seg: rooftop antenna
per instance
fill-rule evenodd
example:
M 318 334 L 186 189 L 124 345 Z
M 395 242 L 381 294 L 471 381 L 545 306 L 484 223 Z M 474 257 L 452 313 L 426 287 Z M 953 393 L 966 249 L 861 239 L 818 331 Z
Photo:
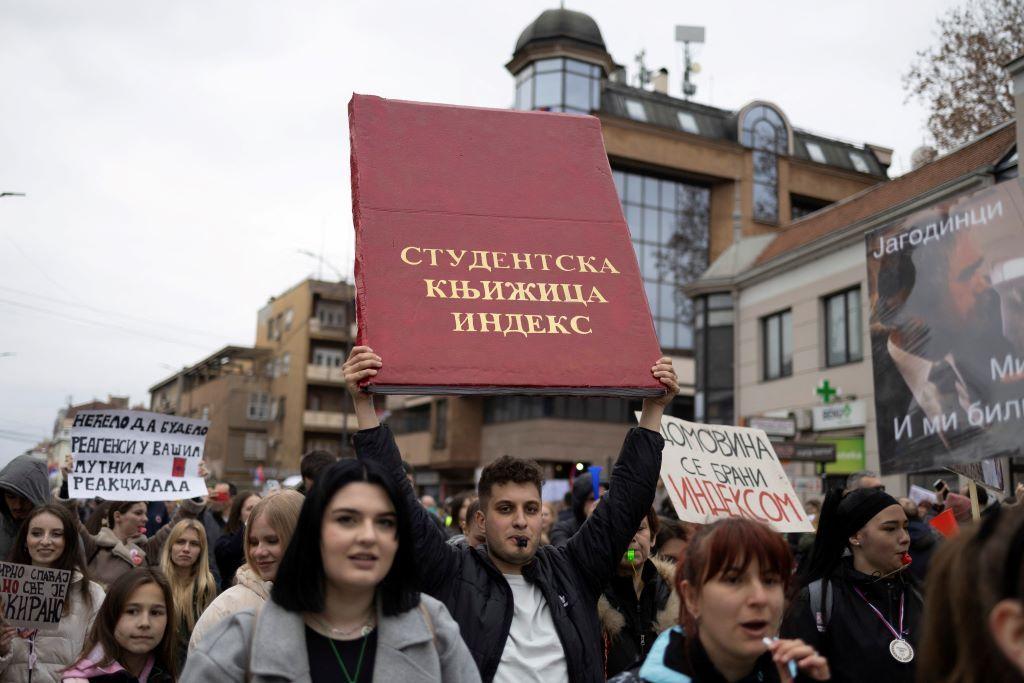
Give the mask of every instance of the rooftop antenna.
M 646 54 L 646 50 L 642 49 L 639 53 L 637 53 L 634 59 L 638 68 L 637 79 L 639 88 L 644 89 L 648 83 L 650 83 L 652 75 L 652 71 L 645 66 L 644 61 Z
M 691 81 L 691 74 L 696 74 L 700 72 L 700 65 L 692 60 L 690 48 L 692 43 L 701 44 L 705 43 L 705 28 L 698 26 L 686 26 L 676 25 L 675 41 L 683 43 L 684 65 L 684 72 L 682 88 L 684 99 L 688 100 L 697 92 L 697 85 Z

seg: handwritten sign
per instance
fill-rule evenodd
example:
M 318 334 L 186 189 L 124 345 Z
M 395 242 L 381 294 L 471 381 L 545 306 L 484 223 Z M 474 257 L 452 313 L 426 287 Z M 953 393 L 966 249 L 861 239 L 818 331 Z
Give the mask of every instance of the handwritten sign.
M 2 621 L 6 625 L 27 629 L 37 629 L 41 631 L 51 631 L 56 629 L 62 615 L 72 574 L 70 570 L 53 569 L 6 562 L 0 562 L 0 604 L 2 604 Z
M 127 501 L 177 500 L 206 495 L 207 489 L 198 469 L 203 456 L 205 438 L 209 425 L 208 421 L 142 411 L 99 410 L 78 412 L 75 417 L 71 431 L 71 450 L 75 465 L 69 475 L 69 493 L 72 498 L 91 498 L 97 496 L 107 500 Z
M 811 532 L 813 528 L 768 438 L 762 430 L 729 426 L 697 424 L 666 416 L 662 419 L 661 432 L 666 441 L 662 457 L 661 477 L 679 518 L 684 521 L 705 524 L 723 517 L 748 517 L 766 522 L 779 532 Z

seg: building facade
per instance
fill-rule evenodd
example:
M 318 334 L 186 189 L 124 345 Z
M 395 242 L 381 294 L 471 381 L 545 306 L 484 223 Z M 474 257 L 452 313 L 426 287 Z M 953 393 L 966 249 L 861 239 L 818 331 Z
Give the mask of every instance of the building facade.
M 298 473 L 301 454 L 316 449 L 352 455 L 346 436 L 355 430 L 355 420 L 340 370 L 354 339 L 354 287 L 350 284 L 307 279 L 269 301 L 257 314 L 256 344 L 252 347 L 229 346 L 151 387 L 151 410 L 211 420 L 204 453 L 214 477 L 247 486 L 257 479 L 282 479 Z
M 793 220 L 884 181 L 892 152 L 876 145 L 849 143 L 796 128 L 776 105 L 757 98 L 735 112 L 669 96 L 665 77 L 652 88 L 630 86 L 624 68 L 608 53 L 598 24 L 586 14 L 564 9 L 547 10 L 521 32 L 506 68 L 514 80 L 514 108 L 598 116 L 601 122 L 605 146 L 662 348 L 674 360 L 683 390 L 668 411 L 687 420 L 719 411 L 724 421 L 731 421 L 731 400 L 723 401 L 695 370 L 695 359 L 705 338 L 694 327 L 694 308 L 680 288 L 695 279 L 739 237 L 771 236 L 785 229 Z M 539 459 L 549 478 L 563 478 L 583 465 L 611 463 L 640 403 L 617 399 L 512 397 L 460 398 L 388 397 L 388 415 L 404 456 L 420 468 L 421 483 L 432 493 L 443 495 L 474 483 L 474 470 L 504 454 Z
M 744 240 L 728 249 L 702 277 L 685 289 L 694 299 L 701 331 L 713 340 L 698 364 L 699 371 L 714 376 L 736 420 L 779 426 L 776 438 L 789 446 L 784 452 L 796 455 L 795 445 L 834 445 L 836 461 L 823 466 L 790 460 L 785 467 L 804 498 L 820 494 L 824 485 L 841 484 L 847 474 L 864 469 L 879 470 L 879 453 L 876 429 L 865 233 L 896 222 L 920 210 L 1017 175 L 1015 129 L 1010 121 L 966 145 L 904 175 L 804 217 L 776 236 Z M 886 478 L 888 491 L 904 493 L 912 483 L 929 488 L 935 478 L 948 472 L 923 472 Z M 731 389 L 721 369 L 734 366 Z

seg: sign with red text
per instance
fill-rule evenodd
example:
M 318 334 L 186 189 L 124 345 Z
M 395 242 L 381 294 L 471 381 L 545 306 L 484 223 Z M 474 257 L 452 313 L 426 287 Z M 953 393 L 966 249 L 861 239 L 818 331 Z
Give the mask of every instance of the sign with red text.
M 46 568 L 0 561 L 0 625 L 28 629 L 37 629 L 44 632 L 56 630 L 62 615 L 72 572 L 68 570 Z
M 992 463 L 988 477 L 977 463 L 995 457 L 1016 457 L 1024 453 L 1020 436 L 1024 427 L 1024 235 L 1024 193 L 1015 178 L 974 192 L 963 193 L 866 235 L 866 247 L 876 424 L 881 473 L 890 474 L 972 465 L 974 470 L 958 470 L 974 479 L 997 486 L 1001 478 Z
M 78 411 L 73 420 L 70 437 L 73 467 L 68 476 L 70 498 L 100 498 L 117 501 L 155 501 L 178 500 L 207 495 L 207 487 L 199 473 L 209 421 L 143 411 L 107 410 Z
M 725 517 L 746 517 L 766 522 L 779 532 L 812 532 L 813 528 L 789 479 L 766 434 L 761 430 L 742 427 L 698 424 L 667 416 L 662 418 L 661 433 L 666 442 L 662 455 L 661 477 L 679 518 L 684 521 L 703 524 Z
M 355 95 L 350 104 L 353 209 L 356 238 L 356 278 L 359 339 L 383 358 L 383 369 L 366 384 L 371 392 L 407 394 L 499 394 L 504 393 L 651 396 L 664 391 L 649 370 L 661 355 L 636 258 L 612 178 L 598 119 L 586 116 L 484 109 L 405 102 Z

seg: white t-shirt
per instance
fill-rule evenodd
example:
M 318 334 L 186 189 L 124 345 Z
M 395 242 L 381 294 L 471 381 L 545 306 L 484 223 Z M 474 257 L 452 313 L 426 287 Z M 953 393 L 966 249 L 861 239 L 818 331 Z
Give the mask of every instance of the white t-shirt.
M 549 606 L 540 589 L 520 575 L 504 575 L 512 591 L 514 606 L 514 612 L 509 634 L 494 679 L 494 683 L 553 682 L 561 683 L 569 679 L 564 650 L 555 628 Z

